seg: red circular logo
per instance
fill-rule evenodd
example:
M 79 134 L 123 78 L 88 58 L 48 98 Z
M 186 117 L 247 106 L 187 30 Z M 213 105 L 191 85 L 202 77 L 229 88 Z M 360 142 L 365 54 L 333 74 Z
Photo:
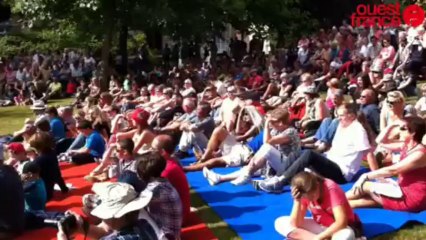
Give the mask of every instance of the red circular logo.
M 403 19 L 406 24 L 413 27 L 416 27 L 422 24 L 424 20 L 425 16 L 425 12 L 424 11 L 420 6 L 416 5 L 413 4 L 406 7 L 403 12 Z

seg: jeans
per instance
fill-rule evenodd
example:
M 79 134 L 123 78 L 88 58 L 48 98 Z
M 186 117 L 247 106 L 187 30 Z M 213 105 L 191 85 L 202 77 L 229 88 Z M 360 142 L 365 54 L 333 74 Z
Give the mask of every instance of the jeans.
M 334 181 L 339 184 L 343 184 L 347 182 L 339 166 L 334 162 L 328 159 L 324 156 L 318 153 L 311 150 L 305 150 L 302 154 L 283 174 L 284 180 L 289 181 L 298 173 L 304 171 L 305 168 L 309 168 L 323 177 L 328 178 Z
M 74 140 L 72 144 L 69 146 L 68 151 L 71 150 L 76 150 L 81 148 L 85 145 L 85 141 L 86 139 L 84 135 L 80 134 L 74 139 Z
M 315 139 L 328 144 L 331 144 L 337 129 L 339 122 L 339 120 L 337 119 L 325 118 L 322 122 L 320 126 L 315 135 Z

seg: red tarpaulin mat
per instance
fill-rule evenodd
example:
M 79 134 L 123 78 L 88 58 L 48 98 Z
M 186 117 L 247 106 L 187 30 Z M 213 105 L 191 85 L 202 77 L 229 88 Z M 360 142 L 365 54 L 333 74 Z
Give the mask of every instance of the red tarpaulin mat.
M 71 210 L 83 215 L 81 208 L 82 204 L 81 199 L 84 194 L 91 193 L 91 188 L 92 184 L 84 180 L 83 177 L 88 174 L 91 170 L 95 168 L 96 164 L 88 164 L 80 166 L 76 166 L 68 164 L 61 164 L 61 169 L 63 177 L 66 183 L 71 183 L 75 189 L 66 194 L 63 194 L 59 192 L 55 192 L 54 198 L 47 204 L 47 211 L 62 211 Z M 217 239 L 209 228 L 201 220 L 195 213 L 191 213 L 188 226 L 182 229 L 181 240 L 210 240 Z M 18 240 L 43 240 L 56 239 L 56 229 L 50 228 L 36 230 L 27 232 L 18 238 Z M 82 240 L 84 236 L 78 236 L 74 239 Z

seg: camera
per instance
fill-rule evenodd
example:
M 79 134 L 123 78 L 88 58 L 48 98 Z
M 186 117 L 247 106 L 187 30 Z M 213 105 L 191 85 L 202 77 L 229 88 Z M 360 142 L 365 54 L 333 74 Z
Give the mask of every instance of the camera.
M 60 226 L 63 232 L 67 237 L 68 238 L 77 230 L 78 226 L 77 220 L 75 216 L 71 214 L 60 214 L 60 215 L 52 219 L 44 219 L 44 222 L 45 226 L 56 227 Z
M 62 230 L 67 237 L 68 237 L 77 230 L 78 226 L 77 225 L 77 220 L 75 216 L 71 214 L 70 214 L 68 215 L 67 215 L 63 218 L 59 220 L 59 225 L 61 226 Z

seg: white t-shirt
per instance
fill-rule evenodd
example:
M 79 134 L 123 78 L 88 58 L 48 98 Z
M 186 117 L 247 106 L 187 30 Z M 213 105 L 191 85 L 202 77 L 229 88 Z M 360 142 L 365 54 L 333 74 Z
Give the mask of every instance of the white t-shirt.
M 421 97 L 417 102 L 415 106 L 416 110 L 420 112 L 426 112 L 426 97 Z
M 353 177 L 358 171 L 360 168 L 362 158 L 364 155 L 364 151 L 368 150 L 371 147 L 369 143 L 367 132 L 359 122 L 356 119 L 352 124 L 345 128 L 344 128 L 339 124 L 332 142 L 332 146 L 330 150 L 326 154 L 327 158 L 339 165 L 340 168 L 344 176 L 347 181 L 351 181 Z

